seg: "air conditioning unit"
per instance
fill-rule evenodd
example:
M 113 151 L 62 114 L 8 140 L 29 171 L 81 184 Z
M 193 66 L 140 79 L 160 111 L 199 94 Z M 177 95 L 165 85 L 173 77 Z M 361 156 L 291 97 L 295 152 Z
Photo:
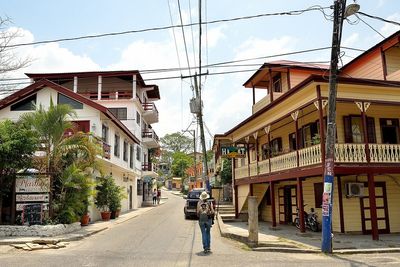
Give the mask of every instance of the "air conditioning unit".
M 347 183 L 346 186 L 346 196 L 349 197 L 362 197 L 364 192 L 364 184 L 362 183 Z

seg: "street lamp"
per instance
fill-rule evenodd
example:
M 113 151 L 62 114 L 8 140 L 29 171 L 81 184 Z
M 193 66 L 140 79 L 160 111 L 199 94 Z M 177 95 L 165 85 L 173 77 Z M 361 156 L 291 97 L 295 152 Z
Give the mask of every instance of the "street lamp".
M 358 11 L 360 6 L 354 3 L 350 5 L 345 9 L 346 5 L 346 0 L 334 0 L 334 14 L 333 27 L 332 44 L 330 68 L 329 83 L 328 110 L 327 126 L 326 147 L 324 170 L 324 185 L 322 201 L 322 238 L 321 251 L 325 253 L 332 253 L 332 213 L 333 199 L 334 177 L 334 152 L 336 140 L 336 106 L 337 86 L 338 56 L 340 52 L 340 44 L 342 32 L 342 28 L 344 19 Z

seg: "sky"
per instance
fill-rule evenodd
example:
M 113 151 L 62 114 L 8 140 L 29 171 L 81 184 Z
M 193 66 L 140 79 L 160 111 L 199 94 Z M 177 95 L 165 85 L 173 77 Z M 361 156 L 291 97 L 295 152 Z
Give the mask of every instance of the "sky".
M 324 8 L 326 15 L 317 10 L 307 11 L 297 15 L 264 16 L 256 18 L 207 24 L 202 26 L 201 53 L 202 73 L 208 73 L 201 80 L 206 142 L 209 148 L 214 134 L 223 134 L 251 115 L 252 90 L 243 87 L 243 83 L 265 62 L 283 59 L 287 60 L 329 63 L 330 49 L 286 56 L 280 54 L 331 46 L 333 23 L 329 18 L 333 11 Z M 28 67 L 8 74 L 9 78 L 25 78 L 24 73 L 124 70 L 140 70 L 147 84 L 158 84 L 162 100 L 155 102 L 160 114 L 160 122 L 152 125 L 159 137 L 184 130 L 197 128 L 189 108 L 189 102 L 193 95 L 193 79 L 179 77 L 192 75 L 199 72 L 199 26 L 184 27 L 185 43 L 181 28 L 158 30 L 97 38 L 23 46 L 14 50 L 17 57 L 32 59 Z M 184 24 L 199 22 L 198 0 L 113 0 L 58 0 L 32 0 L 4 1 L 0 3 L 0 17 L 10 17 L 12 24 L 1 30 L 12 31 L 18 30 L 19 37 L 14 40 L 14 44 L 126 31 L 138 30 L 175 25 L 180 25 L 180 16 Z M 228 0 L 202 0 L 202 22 L 307 9 L 311 7 L 330 7 L 334 1 L 310 0 L 295 1 L 291 0 Z M 400 27 L 360 15 L 350 17 L 343 26 L 342 46 L 366 50 L 391 34 L 398 31 Z M 400 22 L 400 0 L 357 0 L 361 12 Z M 343 48 L 342 60 L 344 64 L 361 53 Z M 259 58 L 214 67 L 209 65 L 252 58 Z M 181 71 L 160 71 L 146 74 L 146 70 L 174 69 L 181 67 Z M 257 100 L 265 95 L 265 90 L 257 90 Z M 217 74 L 234 70 L 248 70 L 242 72 Z M 2 80 L 0 84 L 12 82 Z M 233 67 L 232 64 L 243 65 Z

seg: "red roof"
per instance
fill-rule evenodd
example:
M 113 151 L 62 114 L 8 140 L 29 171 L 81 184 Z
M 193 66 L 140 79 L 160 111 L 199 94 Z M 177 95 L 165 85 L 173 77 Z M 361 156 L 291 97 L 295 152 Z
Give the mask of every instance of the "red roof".
M 140 144 L 140 142 L 126 126 L 119 120 L 105 107 L 68 89 L 62 86 L 48 80 L 42 79 L 8 96 L 0 101 L 0 110 L 38 91 L 39 91 L 45 87 L 49 87 L 71 98 L 87 105 L 91 107 L 100 111 L 119 127 L 124 133 L 132 139 L 135 143 Z

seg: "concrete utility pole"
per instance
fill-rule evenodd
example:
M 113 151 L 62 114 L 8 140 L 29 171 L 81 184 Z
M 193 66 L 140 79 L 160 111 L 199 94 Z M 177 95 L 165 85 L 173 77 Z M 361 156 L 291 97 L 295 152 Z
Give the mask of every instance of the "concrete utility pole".
M 322 204 L 322 238 L 321 251 L 325 253 L 332 253 L 332 213 L 333 199 L 334 177 L 334 152 L 336 140 L 336 104 L 337 88 L 338 56 L 340 52 L 340 44 L 344 14 L 344 9 L 346 5 L 346 0 L 335 0 L 334 5 L 334 13 L 333 28 L 332 43 L 329 82 L 328 111 L 327 125 L 326 148 L 324 176 L 324 186 Z

